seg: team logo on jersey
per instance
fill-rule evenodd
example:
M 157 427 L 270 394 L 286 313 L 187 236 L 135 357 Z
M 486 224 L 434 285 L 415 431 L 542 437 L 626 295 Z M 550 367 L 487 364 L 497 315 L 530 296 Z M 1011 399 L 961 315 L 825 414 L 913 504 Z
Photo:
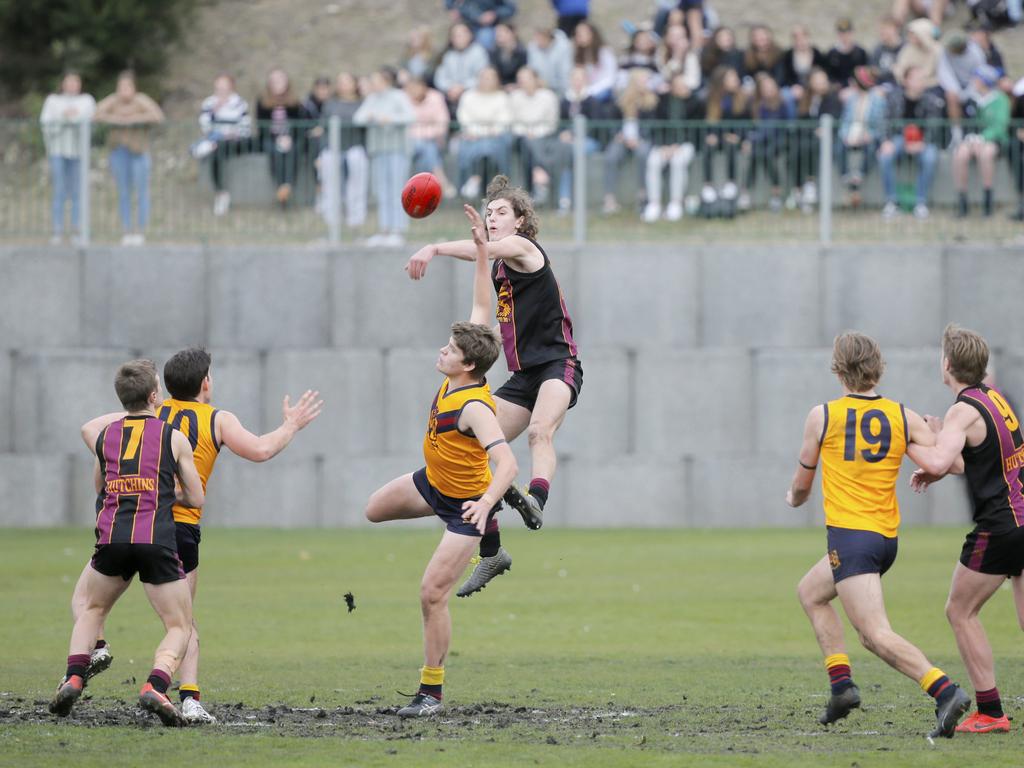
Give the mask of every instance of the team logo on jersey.
M 507 323 L 512 322 L 512 314 L 511 287 L 510 283 L 506 281 L 502 285 L 498 293 L 497 300 L 496 319 L 501 323 Z
M 428 421 L 427 435 L 432 447 L 436 449 L 438 446 L 437 438 L 438 418 L 438 409 L 435 400 L 435 403 L 431 409 Z
M 829 562 L 832 570 L 837 570 L 841 564 L 839 555 L 837 550 L 833 549 L 828 552 Z

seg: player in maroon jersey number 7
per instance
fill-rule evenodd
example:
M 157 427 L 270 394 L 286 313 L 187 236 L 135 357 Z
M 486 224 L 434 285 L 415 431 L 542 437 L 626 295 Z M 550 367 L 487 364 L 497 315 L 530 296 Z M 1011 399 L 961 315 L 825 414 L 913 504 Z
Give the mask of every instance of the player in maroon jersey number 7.
M 493 262 L 491 276 L 497 295 L 496 313 L 511 378 L 494 393 L 498 419 L 506 438 L 510 442 L 526 430 L 532 459 L 531 479 L 526 494 L 512 486 L 503 499 L 520 513 L 529 529 L 539 529 L 543 522 L 543 512 L 557 464 L 552 438 L 581 391 L 583 374 L 567 304 L 548 257 L 536 239 L 539 227 L 532 201 L 524 190 L 510 186 L 506 176 L 498 175 L 488 187 L 485 208 L 488 253 Z M 501 545 L 496 518 L 492 520 L 481 542 L 480 560 L 472 575 L 456 592 L 460 597 L 472 594 L 511 566 L 511 557 Z M 469 239 L 424 246 L 411 257 L 405 269 L 412 280 L 422 279 L 433 256 L 444 255 L 472 262 L 476 252 L 474 242 Z

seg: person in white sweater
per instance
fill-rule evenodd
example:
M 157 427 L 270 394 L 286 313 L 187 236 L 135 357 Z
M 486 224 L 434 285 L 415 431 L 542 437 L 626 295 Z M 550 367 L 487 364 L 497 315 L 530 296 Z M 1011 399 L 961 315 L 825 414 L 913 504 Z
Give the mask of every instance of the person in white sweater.
M 199 119 L 199 124 L 203 137 L 192 148 L 192 155 L 200 160 L 211 155 L 212 178 L 215 190 L 214 214 L 219 216 L 227 213 L 230 205 L 230 195 L 225 186 L 224 169 L 228 157 L 236 156 L 248 149 L 251 135 L 251 121 L 248 102 L 235 91 L 235 79 L 229 74 L 221 73 L 215 77 L 213 94 L 202 101 Z
M 508 174 L 510 138 L 509 130 L 512 122 L 512 113 L 508 94 L 501 89 L 499 75 L 493 67 L 486 67 L 479 74 L 477 86 L 463 94 L 458 106 L 457 117 L 461 132 L 458 154 L 459 183 L 462 196 L 467 199 L 478 197 L 481 187 L 481 175 L 477 170 L 477 164 L 490 161 L 497 166 L 497 173 Z
M 572 147 L 559 140 L 560 102 L 558 96 L 548 88 L 542 87 L 537 73 L 529 67 L 522 67 L 517 74 L 517 87 L 509 96 L 513 122 L 513 131 L 518 143 L 528 190 L 536 203 L 541 204 L 547 200 L 551 177 L 560 177 L 566 171 L 571 160 Z
M 45 101 L 41 112 L 40 119 L 49 164 L 52 190 L 52 240 L 55 245 L 63 241 L 65 210 L 68 200 L 71 205 L 71 229 L 77 234 L 80 230 L 80 193 L 82 148 L 81 125 L 90 122 L 95 110 L 95 100 L 91 95 L 82 93 L 82 81 L 78 72 L 68 71 L 63 75 L 59 92 L 48 96 Z
M 415 111 L 406 93 L 395 86 L 396 74 L 391 67 L 383 67 L 371 75 L 369 92 L 353 117 L 354 124 L 367 126 L 367 150 L 370 157 L 372 185 L 376 193 L 378 205 L 378 233 L 367 240 L 369 246 L 401 246 L 404 242 L 404 233 L 408 227 L 408 219 L 401 208 L 401 191 L 408 175 L 411 151 L 408 129 L 415 121 Z

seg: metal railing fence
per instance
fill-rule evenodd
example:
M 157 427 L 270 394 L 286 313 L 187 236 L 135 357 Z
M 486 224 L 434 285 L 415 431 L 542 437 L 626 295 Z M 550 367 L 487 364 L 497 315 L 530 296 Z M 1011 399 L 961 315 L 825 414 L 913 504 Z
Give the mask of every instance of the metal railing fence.
M 139 139 L 146 152 L 134 153 L 113 146 L 108 127 L 84 123 L 74 126 L 73 157 L 49 156 L 41 125 L 31 120 L 0 120 L 0 236 L 9 241 L 116 242 L 125 235 L 140 234 L 157 241 L 359 242 L 385 225 L 416 239 L 463 236 L 462 201 L 480 201 L 487 177 L 502 171 L 534 193 L 546 238 L 582 243 L 591 240 L 765 241 L 1003 240 L 1021 238 L 1024 226 L 1016 219 L 1024 192 L 1024 123 L 1013 123 L 993 162 L 992 211 L 983 210 L 976 124 L 935 121 L 912 126 L 893 121 L 859 147 L 831 116 L 820 120 L 717 122 L 571 120 L 546 131 L 540 126 L 517 126 L 504 131 L 482 126 L 441 126 L 444 139 L 416 139 L 430 127 L 377 133 L 377 127 L 330 121 L 289 124 L 286 134 L 275 134 L 271 125 L 256 125 L 251 136 L 205 142 L 193 121 L 173 121 L 148 129 Z M 398 191 L 407 176 L 422 170 L 437 171 L 447 190 L 440 210 L 426 219 L 391 224 Z M 970 156 L 967 163 L 968 215 L 960 217 L 959 156 Z

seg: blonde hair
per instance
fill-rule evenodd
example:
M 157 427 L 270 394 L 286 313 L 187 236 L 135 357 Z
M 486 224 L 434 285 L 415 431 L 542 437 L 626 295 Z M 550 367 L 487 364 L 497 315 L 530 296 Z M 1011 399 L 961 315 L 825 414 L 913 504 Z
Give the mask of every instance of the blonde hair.
M 873 339 L 863 334 L 851 331 L 842 333 L 834 339 L 834 343 L 831 370 L 850 391 L 855 393 L 866 392 L 876 386 L 884 371 L 885 365 L 879 346 Z
M 943 335 L 943 355 L 949 363 L 949 373 L 956 381 L 970 385 L 980 384 L 986 374 L 989 357 L 989 347 L 982 335 L 951 323 L 945 329 Z

